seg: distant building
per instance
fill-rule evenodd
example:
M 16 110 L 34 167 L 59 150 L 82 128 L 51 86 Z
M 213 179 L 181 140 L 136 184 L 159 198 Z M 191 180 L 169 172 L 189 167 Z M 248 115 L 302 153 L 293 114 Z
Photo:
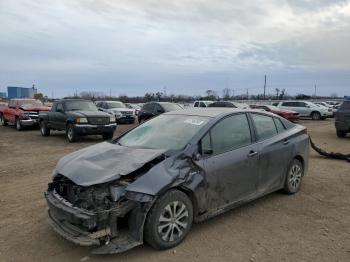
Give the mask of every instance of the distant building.
M 17 87 L 9 86 L 7 87 L 8 91 L 8 98 L 12 99 L 13 98 L 34 98 L 34 95 L 37 94 L 37 90 L 34 86 L 31 88 Z
M 7 93 L 5 92 L 0 92 L 0 98 L 7 98 Z

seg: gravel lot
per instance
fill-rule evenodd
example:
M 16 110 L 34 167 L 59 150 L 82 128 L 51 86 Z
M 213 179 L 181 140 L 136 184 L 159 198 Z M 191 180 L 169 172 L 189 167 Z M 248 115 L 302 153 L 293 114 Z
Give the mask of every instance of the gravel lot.
M 93 256 L 89 254 L 89 248 L 79 247 L 63 239 L 50 228 L 46 219 L 46 204 L 43 196 L 55 165 L 62 156 L 76 150 L 103 141 L 100 137 L 85 137 L 80 143 L 70 144 L 66 141 L 63 132 L 55 132 L 48 138 L 43 138 L 38 130 L 15 131 L 13 127 L 0 127 L 0 261 L 350 261 L 350 163 L 343 161 L 324 159 L 311 150 L 309 171 L 303 182 L 301 193 L 291 196 L 275 193 L 232 211 L 194 226 L 184 243 L 172 250 L 156 251 L 147 246 L 140 247 L 123 254 L 103 256 Z M 335 136 L 334 120 L 318 121 L 305 121 L 300 122 L 306 126 L 317 145 L 328 150 L 350 154 L 350 138 L 340 139 Z M 131 127 L 127 125 L 119 125 L 116 136 Z

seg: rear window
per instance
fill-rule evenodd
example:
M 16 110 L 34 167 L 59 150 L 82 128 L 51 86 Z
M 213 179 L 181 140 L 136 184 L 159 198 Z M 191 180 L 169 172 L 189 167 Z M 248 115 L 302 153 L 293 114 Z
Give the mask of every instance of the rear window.
M 277 131 L 273 118 L 269 116 L 258 114 L 252 114 L 252 116 L 255 126 L 257 133 L 257 134 L 259 140 L 263 140 L 271 137 L 277 134 Z
M 276 118 L 274 118 L 274 119 L 278 133 L 280 133 L 284 132 L 286 128 L 284 126 L 280 119 Z

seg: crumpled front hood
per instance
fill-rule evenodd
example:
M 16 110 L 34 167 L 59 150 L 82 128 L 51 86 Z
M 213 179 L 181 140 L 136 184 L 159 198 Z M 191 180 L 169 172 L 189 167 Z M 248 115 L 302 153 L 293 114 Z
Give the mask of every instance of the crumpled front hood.
M 166 150 L 144 149 L 130 148 L 121 146 L 107 142 L 103 142 L 80 150 L 63 157 L 58 163 L 56 167 L 55 173 L 63 175 L 71 180 L 75 183 L 82 186 L 89 186 L 112 181 L 139 169 L 144 165 L 166 152 Z

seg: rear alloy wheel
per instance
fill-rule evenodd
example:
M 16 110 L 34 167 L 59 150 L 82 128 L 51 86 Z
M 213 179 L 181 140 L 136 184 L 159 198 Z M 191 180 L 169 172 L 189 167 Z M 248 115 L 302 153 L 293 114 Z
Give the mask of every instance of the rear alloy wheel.
M 321 114 L 318 112 L 313 112 L 311 115 L 312 120 L 320 120 L 321 118 Z
M 346 131 L 338 130 L 336 130 L 336 133 L 339 138 L 345 138 L 347 133 Z
M 2 126 L 7 126 L 7 122 L 2 114 L 1 116 L 0 114 L 0 122 Z
M 300 189 L 303 176 L 303 167 L 302 163 L 298 160 L 294 159 L 288 170 L 287 176 L 285 181 L 284 192 L 288 194 L 292 194 L 297 193 Z
M 66 136 L 69 142 L 71 143 L 76 142 L 78 137 L 76 133 L 73 125 L 72 124 L 68 124 L 66 130 Z
M 180 191 L 176 190 L 171 190 L 157 200 L 148 215 L 145 225 L 145 239 L 148 244 L 157 249 L 166 249 L 176 247 L 186 237 L 192 225 L 193 219 L 193 207 L 191 202 L 187 195 Z
M 21 131 L 23 128 L 21 124 L 20 119 L 17 117 L 15 121 L 16 130 L 19 131 Z
M 42 136 L 49 136 L 50 134 L 50 127 L 49 129 L 44 121 L 41 121 L 40 124 L 40 129 Z

